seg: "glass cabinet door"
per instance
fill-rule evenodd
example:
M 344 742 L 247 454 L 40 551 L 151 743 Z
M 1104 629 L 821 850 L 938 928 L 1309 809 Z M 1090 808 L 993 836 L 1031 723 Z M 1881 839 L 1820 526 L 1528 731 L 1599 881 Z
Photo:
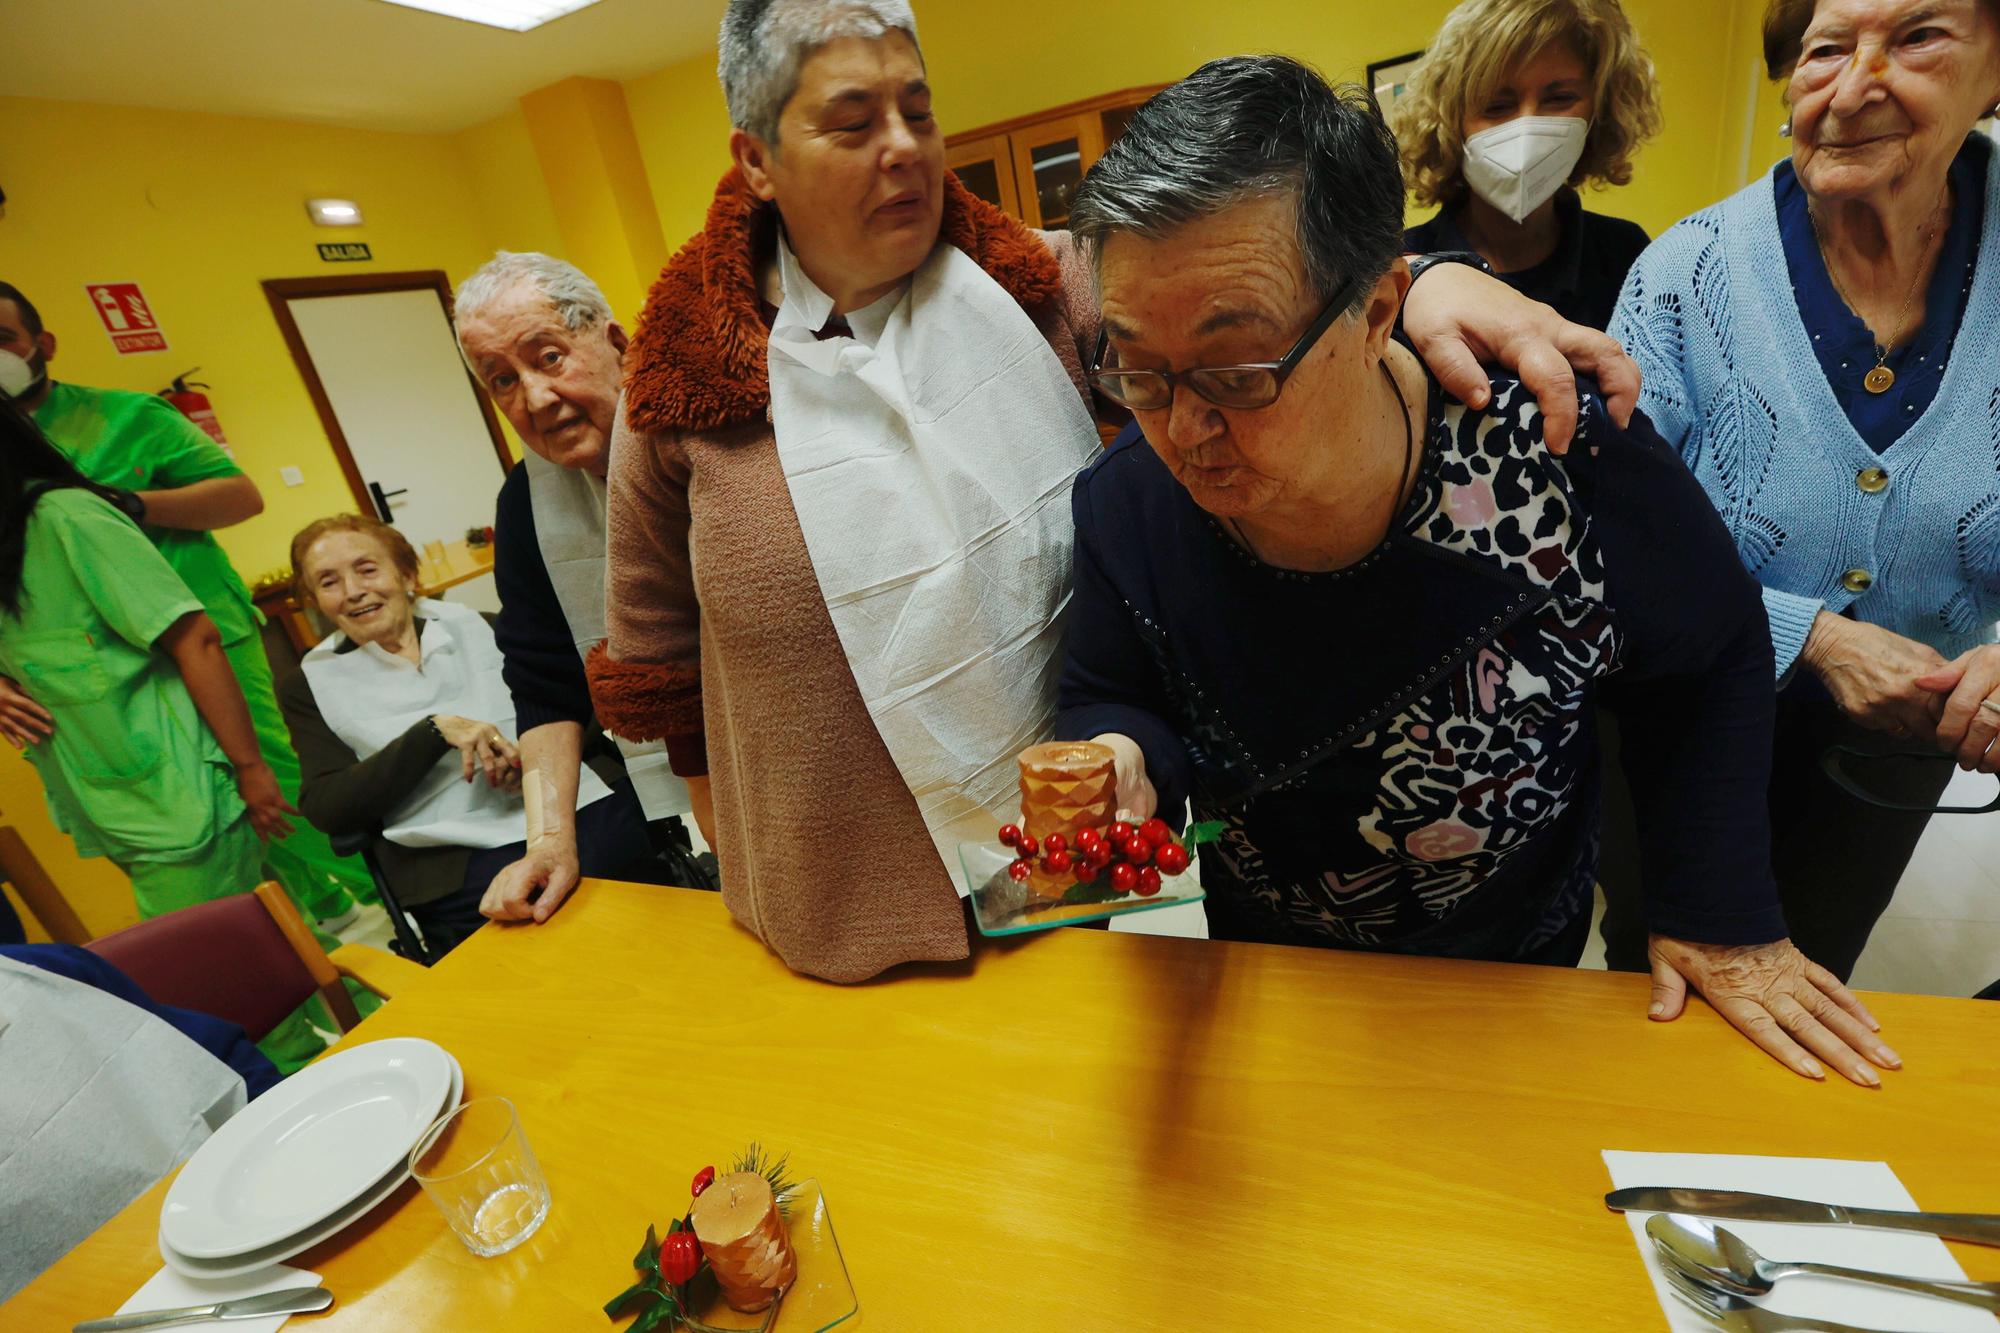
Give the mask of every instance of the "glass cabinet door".
M 1024 221 L 1046 229 L 1066 228 L 1070 205 L 1088 167 L 1102 154 L 1104 140 L 1101 118 L 1090 112 L 1013 133 L 1015 177 L 1021 189 Z
M 1018 218 L 1023 217 L 1015 175 L 1015 168 L 1008 136 L 1003 134 L 958 144 L 947 150 L 946 163 L 971 193 Z

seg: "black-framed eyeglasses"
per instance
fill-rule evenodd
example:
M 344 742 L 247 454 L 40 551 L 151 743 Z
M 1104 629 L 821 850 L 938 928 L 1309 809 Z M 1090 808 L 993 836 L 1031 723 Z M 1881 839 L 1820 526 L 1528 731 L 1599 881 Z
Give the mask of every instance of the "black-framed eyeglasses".
M 1982 814 L 2000 811 L 2000 791 L 1984 806 L 1944 806 L 1911 803 L 1898 795 L 1913 774 L 1955 763 L 1954 755 L 1935 750 L 1877 751 L 1835 744 L 1824 751 L 1820 760 L 1823 772 L 1840 789 L 1859 800 L 1879 808 L 1914 813 L 1943 814 Z
M 1102 394 L 1126 408 L 1141 411 L 1161 410 L 1171 406 L 1175 384 L 1183 384 L 1209 403 L 1225 408 L 1252 409 L 1266 407 L 1277 399 L 1287 378 L 1343 311 L 1353 303 L 1361 286 L 1358 276 L 1344 284 L 1280 360 L 1214 367 L 1199 367 L 1175 372 L 1103 366 L 1109 345 L 1108 335 L 1101 328 L 1088 377 Z

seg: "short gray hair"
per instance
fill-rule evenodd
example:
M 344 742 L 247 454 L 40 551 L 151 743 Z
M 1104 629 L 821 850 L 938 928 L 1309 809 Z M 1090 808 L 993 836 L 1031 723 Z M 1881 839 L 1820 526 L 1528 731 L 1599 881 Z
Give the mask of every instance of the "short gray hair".
M 525 281 L 532 283 L 569 330 L 575 331 L 611 322 L 612 311 L 602 291 L 589 276 L 570 263 L 540 252 L 501 252 L 468 276 L 457 288 L 454 297 L 454 336 L 466 320 Z M 465 351 L 461 337 L 459 344 L 462 356 Z
M 730 0 L 720 27 L 718 70 L 732 124 L 775 148 L 781 112 L 796 91 L 799 72 L 806 60 L 821 47 L 844 36 L 876 39 L 897 30 L 917 44 L 916 20 L 908 0 Z
M 1072 202 L 1068 228 L 1094 259 L 1109 236 L 1123 231 L 1157 239 L 1254 197 L 1283 196 L 1294 201 L 1298 247 L 1307 277 L 1325 301 L 1350 279 L 1362 285 L 1353 310 L 1402 251 L 1404 195 L 1396 142 L 1371 96 L 1359 87 L 1334 88 L 1312 67 L 1283 56 L 1245 56 L 1214 60 L 1147 101 L 1085 177 Z

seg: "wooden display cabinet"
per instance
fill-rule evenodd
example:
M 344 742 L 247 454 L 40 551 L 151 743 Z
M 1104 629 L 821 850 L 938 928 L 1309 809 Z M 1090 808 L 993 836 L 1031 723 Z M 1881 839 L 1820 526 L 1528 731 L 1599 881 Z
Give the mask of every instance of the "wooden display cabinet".
M 1086 172 L 1123 130 L 1138 107 L 1166 85 L 1152 85 L 1108 94 L 948 136 L 946 162 L 971 192 L 1036 228 L 1061 229 L 1067 225 L 1070 203 Z

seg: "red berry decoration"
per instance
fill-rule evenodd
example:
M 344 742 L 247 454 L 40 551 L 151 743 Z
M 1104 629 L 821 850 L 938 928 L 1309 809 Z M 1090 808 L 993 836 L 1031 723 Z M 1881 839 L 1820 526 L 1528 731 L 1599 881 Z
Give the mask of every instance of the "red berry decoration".
M 1088 884 L 1095 882 L 1099 878 L 1102 868 L 1087 859 L 1076 864 L 1074 868 L 1075 877 L 1079 883 Z
M 1012 848 L 1017 847 L 1022 837 L 1021 831 L 1016 825 L 1008 824 L 1001 827 L 998 834 L 998 841 L 1002 846 Z
M 701 1266 L 702 1258 L 698 1241 L 691 1230 L 683 1229 L 672 1233 L 662 1239 L 660 1250 L 661 1272 L 668 1282 L 677 1286 L 684 1284 L 693 1278 Z
M 1107 831 L 1106 836 L 1112 846 L 1121 848 L 1126 841 L 1132 837 L 1135 831 L 1132 825 L 1121 821 L 1113 823 Z
M 713 1183 L 716 1173 L 715 1168 L 711 1165 L 703 1168 L 693 1177 L 691 1188 L 692 1195 L 698 1197 Z
M 1026 881 L 1032 873 L 1032 865 L 1026 858 L 1013 860 L 1006 869 L 1010 878 L 1016 881 Z
M 1094 868 L 1101 869 L 1108 865 L 1114 858 L 1114 850 L 1108 842 L 1099 841 L 1089 846 L 1084 853 L 1086 861 Z
M 1023 858 L 1031 858 L 1037 855 L 1040 849 L 1038 840 L 1033 837 L 1023 834 L 1016 845 L 1017 850 Z
M 1156 848 L 1171 841 L 1171 832 L 1165 821 L 1156 817 L 1147 819 L 1137 830 L 1138 834 Z
M 1112 887 L 1121 893 L 1130 893 L 1139 881 L 1139 870 L 1129 863 L 1121 862 L 1110 867 L 1109 876 Z
M 1123 842 L 1120 849 L 1124 857 L 1136 866 L 1145 865 L 1152 858 L 1154 845 L 1136 833 Z
M 1155 854 L 1155 861 L 1161 873 L 1168 876 L 1176 876 L 1186 871 L 1190 860 L 1187 850 L 1180 845 L 1169 843 L 1158 848 Z
M 1149 897 L 1158 893 L 1162 886 L 1161 872 L 1153 866 L 1146 866 L 1138 872 L 1136 891 L 1141 896 Z
M 1075 840 L 1075 845 L 1078 850 L 1084 850 L 1103 841 L 1101 834 L 1095 828 L 1085 828 L 1077 833 Z
M 1043 865 L 1050 873 L 1060 875 L 1071 871 L 1073 860 L 1072 855 L 1069 851 L 1059 849 L 1047 855 L 1044 859 Z
M 1068 843 L 1061 832 L 1049 834 L 1043 841 L 1043 849 L 1049 853 L 1061 852 L 1068 848 Z

